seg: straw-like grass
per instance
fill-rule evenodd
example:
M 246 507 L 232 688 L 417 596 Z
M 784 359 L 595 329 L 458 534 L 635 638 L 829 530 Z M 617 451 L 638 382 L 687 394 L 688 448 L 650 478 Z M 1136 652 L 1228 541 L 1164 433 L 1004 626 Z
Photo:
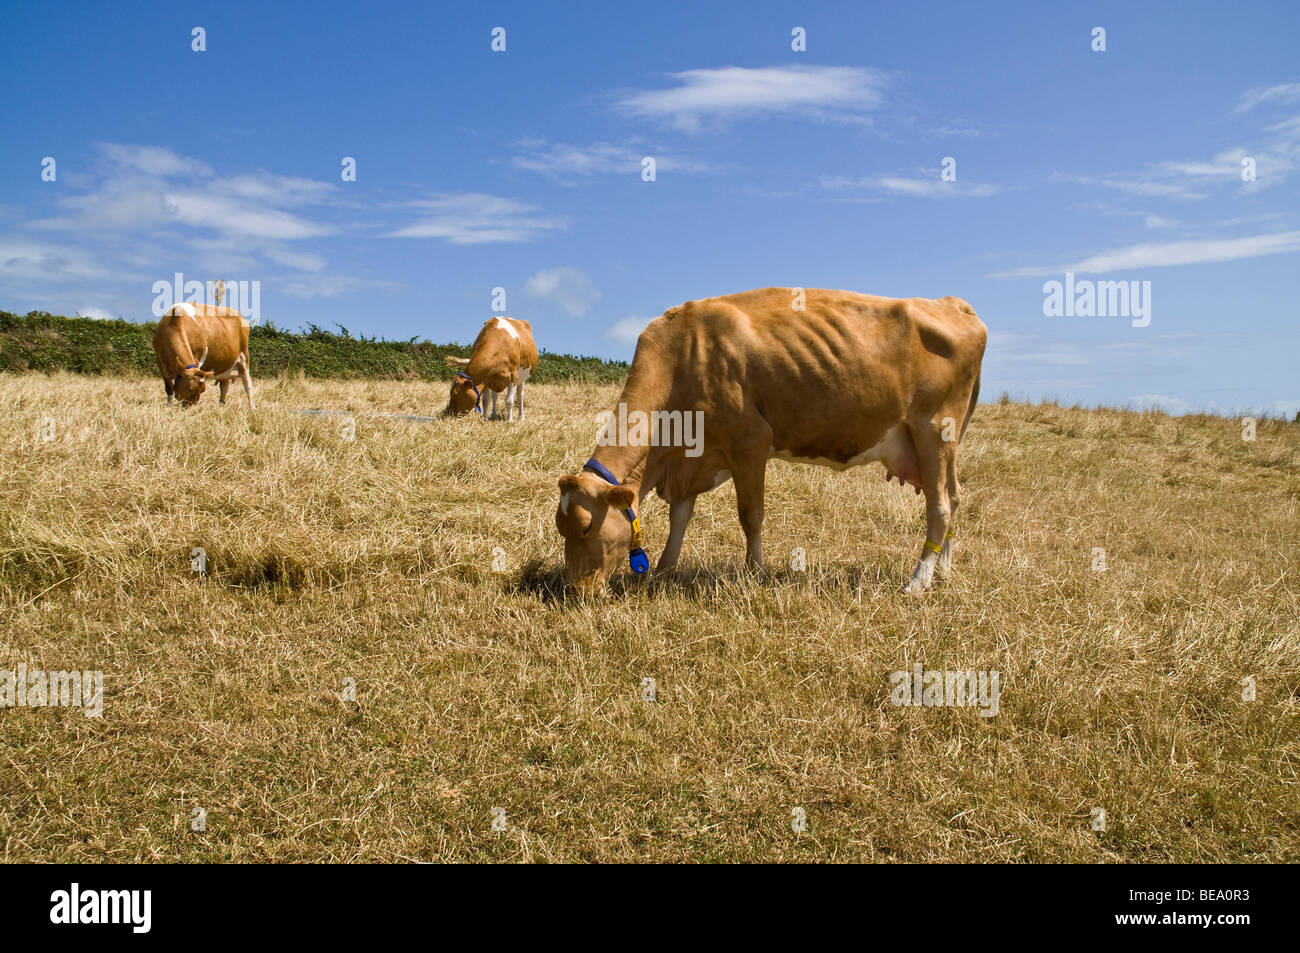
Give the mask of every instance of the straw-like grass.
M 675 861 L 1274 861 L 1298 859 L 1300 634 L 1300 426 L 1264 421 L 1250 443 L 1235 420 L 1004 403 L 981 405 L 960 454 L 964 493 L 953 579 L 918 601 L 899 592 L 921 547 L 922 503 L 871 468 L 840 473 L 773 462 L 769 467 L 764 578 L 745 574 L 731 485 L 700 499 L 677 577 L 641 585 L 621 576 L 615 597 L 585 603 L 561 598 L 559 542 L 553 527 L 557 476 L 577 469 L 595 445 L 596 413 L 617 401 L 616 386 L 532 385 L 527 422 L 404 422 L 368 414 L 440 412 L 446 384 L 262 379 L 255 414 L 235 389 L 225 408 L 210 393 L 194 411 L 165 406 L 158 381 L 0 374 L 0 668 L 102 669 L 106 687 L 101 720 L 72 709 L 0 709 L 0 857 L 7 861 L 638 860 Z M 996 718 L 970 708 L 894 707 L 889 674 L 919 662 L 927 668 L 998 670 L 1002 694 Z M 653 500 L 642 515 L 653 556 L 666 535 L 666 506 Z M 289 413 L 310 406 L 357 411 L 353 440 L 343 419 Z M 193 548 L 206 550 L 207 577 L 190 571 Z M 796 546 L 806 551 L 806 572 L 788 568 Z M 194 809 L 206 810 L 206 831 L 190 829 Z M 644 678 L 656 680 L 656 701 L 642 700 Z M 804 808 L 807 830 L 792 830 L 793 809 Z M 1105 549 L 1106 571 L 1094 571 L 1094 548 Z

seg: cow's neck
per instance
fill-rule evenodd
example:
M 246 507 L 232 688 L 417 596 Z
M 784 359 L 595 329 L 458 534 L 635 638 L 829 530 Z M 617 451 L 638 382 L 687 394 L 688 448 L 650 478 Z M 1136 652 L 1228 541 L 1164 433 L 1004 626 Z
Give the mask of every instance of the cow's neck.
M 625 413 L 629 418 L 636 411 L 650 413 L 663 409 L 667 400 L 670 382 L 667 375 L 659 373 L 655 363 L 639 346 L 625 386 L 618 403 L 626 408 Z M 633 489 L 637 493 L 638 501 L 655 484 L 655 474 L 651 473 L 647 481 L 647 469 L 654 470 L 654 462 L 651 458 L 660 448 L 611 444 L 599 446 L 591 456 L 612 472 L 621 484 Z M 622 408 L 617 405 L 613 410 L 616 422 Z
M 646 447 L 612 446 L 599 446 L 591 456 L 613 474 L 621 485 L 629 487 L 635 491 L 639 500 L 642 496 L 641 489 L 644 479 L 648 455 Z

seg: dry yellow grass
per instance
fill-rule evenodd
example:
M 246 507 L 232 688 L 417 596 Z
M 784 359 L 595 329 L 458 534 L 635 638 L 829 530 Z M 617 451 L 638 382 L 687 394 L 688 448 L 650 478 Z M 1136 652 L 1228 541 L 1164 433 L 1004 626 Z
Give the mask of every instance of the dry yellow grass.
M 776 463 L 769 466 L 766 579 L 739 570 L 743 548 L 729 485 L 702 499 L 684 547 L 682 574 L 586 604 L 557 598 L 559 548 L 552 524 L 558 475 L 576 470 L 594 446 L 595 413 L 615 403 L 616 387 L 531 386 L 529 420 L 512 425 L 467 419 L 420 424 L 365 416 L 368 412 L 434 413 L 445 404 L 445 384 L 261 380 L 257 413 L 210 399 L 191 412 L 165 407 L 158 381 L 0 374 L 0 668 L 103 669 L 103 719 L 71 709 L 0 709 L 0 855 L 5 861 L 642 860 L 669 861 L 1275 861 L 1300 859 L 1297 828 L 1300 426 L 1266 422 L 1250 444 L 1235 421 L 1009 404 L 982 404 L 961 453 L 964 496 L 954 577 L 918 602 L 899 593 L 921 546 L 921 501 L 873 468 L 840 473 Z M 921 661 L 929 668 L 998 669 L 1001 712 L 892 706 L 889 673 Z M 342 407 L 361 413 L 350 442 L 339 419 L 292 415 L 292 407 Z M 656 499 L 643 512 L 653 556 L 666 535 L 666 506 Z M 206 581 L 189 571 L 194 546 L 208 553 Z M 807 572 L 786 568 L 795 546 L 807 551 Z M 206 832 L 190 830 L 192 809 L 207 811 Z M 657 701 L 641 700 L 643 678 L 656 679 Z M 1107 571 L 1093 572 L 1093 547 L 1105 548 Z M 1107 811 L 1106 831 L 1091 829 L 1093 807 Z M 793 808 L 806 810 L 807 831 L 792 831 Z M 1242 701 L 1244 677 L 1256 679 L 1257 700 Z M 38 439 L 43 417 L 54 420 L 54 440 Z M 341 700 L 345 679 L 355 679 L 357 701 Z

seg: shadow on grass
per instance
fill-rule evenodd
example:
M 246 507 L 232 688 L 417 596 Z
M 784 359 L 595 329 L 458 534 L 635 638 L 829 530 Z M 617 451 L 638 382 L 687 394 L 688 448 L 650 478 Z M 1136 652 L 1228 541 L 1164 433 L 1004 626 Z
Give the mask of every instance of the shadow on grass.
M 722 591 L 748 587 L 776 589 L 811 589 L 828 592 L 849 591 L 857 598 L 881 596 L 899 591 L 906 580 L 884 565 L 860 566 L 845 564 L 805 571 L 787 569 L 754 571 L 741 564 L 724 564 L 715 566 L 687 566 L 662 574 L 650 573 L 643 579 L 625 571 L 616 572 L 609 582 L 607 593 L 611 599 L 641 593 L 652 595 L 677 595 L 699 601 L 708 601 Z M 547 604 L 578 602 L 582 598 L 566 587 L 563 565 L 542 560 L 531 560 L 524 567 L 519 577 L 507 590 L 516 594 L 532 596 Z

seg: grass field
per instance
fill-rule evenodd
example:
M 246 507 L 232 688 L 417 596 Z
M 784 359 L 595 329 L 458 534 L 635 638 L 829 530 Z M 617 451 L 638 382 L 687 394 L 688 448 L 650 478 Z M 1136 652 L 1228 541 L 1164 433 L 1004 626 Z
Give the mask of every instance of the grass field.
M 556 478 L 579 467 L 594 447 L 597 413 L 617 400 L 616 385 L 530 385 L 528 420 L 512 424 L 463 419 L 420 424 L 367 415 L 441 411 L 445 383 L 260 379 L 256 414 L 238 396 L 221 408 L 210 393 L 194 411 L 166 406 L 157 380 L 0 373 L 0 666 L 104 671 L 103 717 L 67 708 L 0 708 L 0 856 L 6 861 L 1300 861 L 1300 425 L 1262 421 L 1252 443 L 1235 420 L 1004 403 L 980 405 L 960 454 L 963 493 L 953 578 L 918 601 L 900 594 L 922 545 L 922 501 L 870 468 L 840 473 L 773 462 L 769 467 L 764 577 L 745 574 L 731 485 L 700 499 L 677 578 L 619 585 L 615 597 L 585 602 L 561 598 Z M 999 712 L 891 705 L 889 673 L 914 665 L 999 671 Z M 653 499 L 642 513 L 652 557 L 666 538 L 666 505 Z M 354 440 L 343 419 L 290 414 L 312 406 L 356 411 Z M 193 548 L 207 551 L 207 577 L 190 571 Z M 806 572 L 788 568 L 796 546 L 806 551 Z M 642 700 L 643 678 L 656 680 L 656 701 Z

